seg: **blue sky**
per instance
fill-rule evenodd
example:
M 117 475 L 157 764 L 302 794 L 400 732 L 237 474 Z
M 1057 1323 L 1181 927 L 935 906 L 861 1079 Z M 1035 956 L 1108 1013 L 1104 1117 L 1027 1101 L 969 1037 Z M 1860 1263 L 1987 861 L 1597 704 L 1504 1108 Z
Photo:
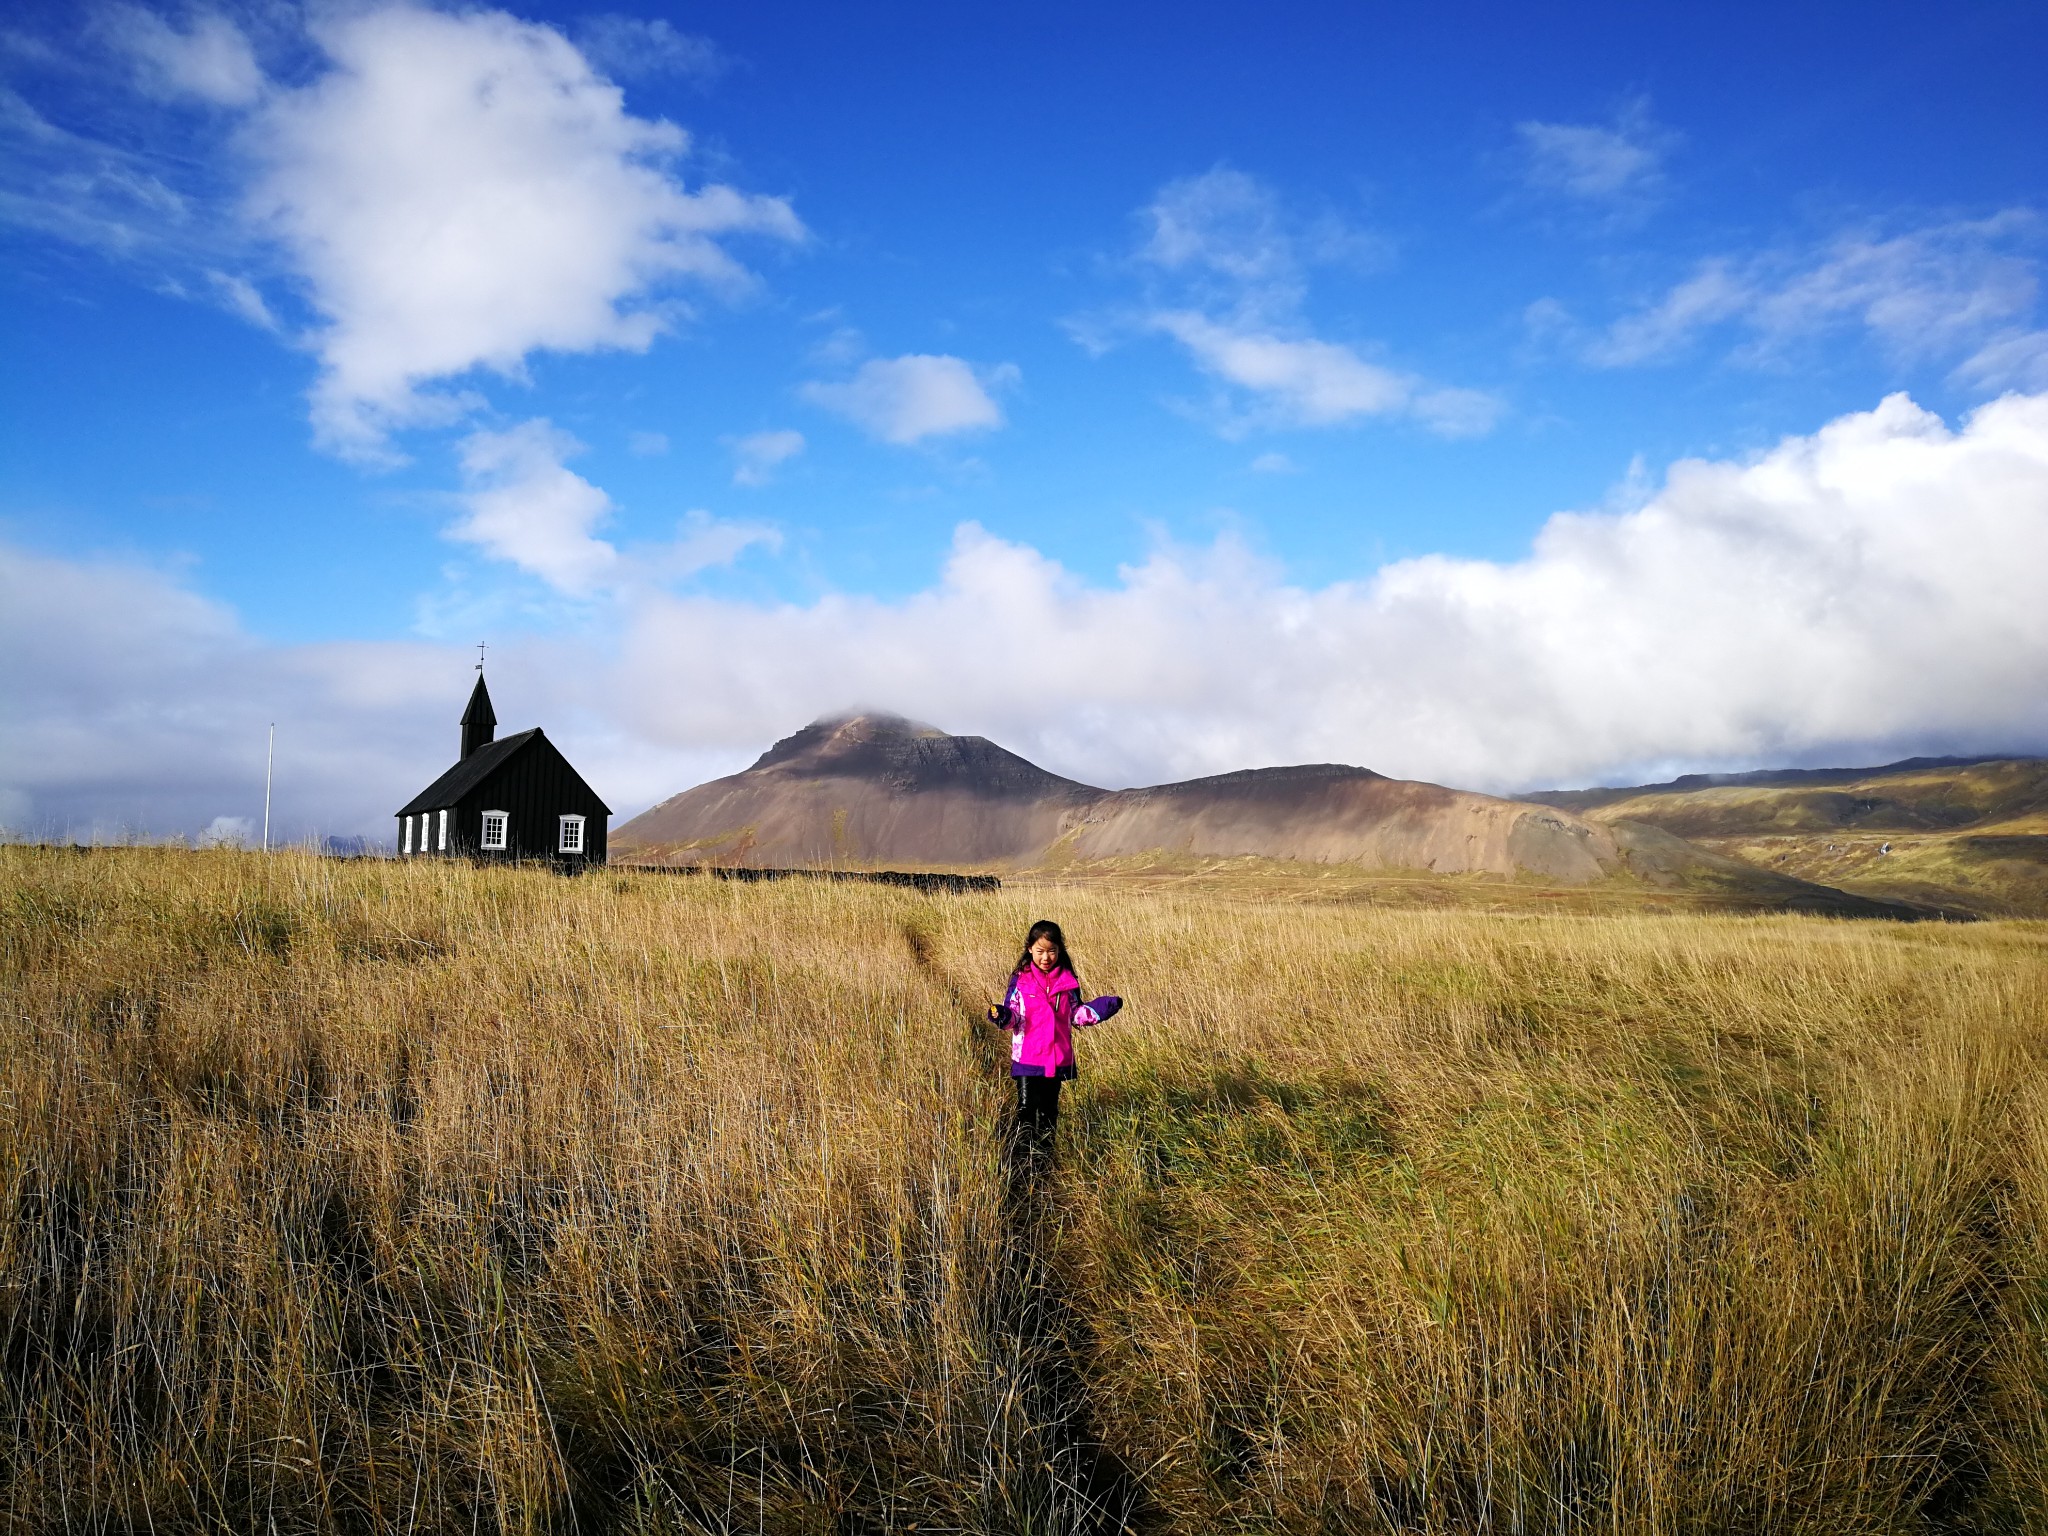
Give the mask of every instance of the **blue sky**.
M 470 644 L 489 639 L 501 719 L 547 725 L 623 813 L 749 756 L 818 712 L 875 704 L 988 735 L 1098 784 L 1326 757 L 1498 791 L 1699 767 L 2048 746 L 2038 577 L 2048 569 L 2043 20 L 2035 7 L 1573 8 L 1049 8 L 998 18 L 938 7 L 474 8 L 264 3 L 212 6 L 28 4 L 0 29 L 1 188 L 0 645 L 12 654 L 0 824 L 194 834 L 248 819 L 251 739 L 279 719 L 290 830 L 375 830 L 448 755 Z

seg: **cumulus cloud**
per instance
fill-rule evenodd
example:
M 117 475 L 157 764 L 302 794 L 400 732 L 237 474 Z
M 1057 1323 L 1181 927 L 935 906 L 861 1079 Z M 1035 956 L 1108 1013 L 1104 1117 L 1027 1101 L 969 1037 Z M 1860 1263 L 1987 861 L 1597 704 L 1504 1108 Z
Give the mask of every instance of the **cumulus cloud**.
M 2040 220 L 2030 212 L 2011 210 L 1986 219 L 1949 222 L 1886 236 L 1861 230 L 1841 234 L 1815 249 L 1708 258 L 1667 291 L 1597 330 L 1578 335 L 1585 359 L 1599 367 L 1626 367 L 1667 361 L 1714 331 L 1732 333 L 1734 359 L 1750 363 L 1773 361 L 1797 343 L 1846 329 L 1867 334 L 1895 356 L 1913 360 L 1960 357 L 1963 369 L 2005 382 L 2025 380 L 2000 366 L 2001 346 L 2009 355 L 2037 301 Z M 1540 302 L 1543 324 L 1554 334 L 1572 331 L 1561 307 Z
M 730 444 L 736 463 L 732 481 L 740 486 L 759 487 L 770 482 L 779 466 L 802 453 L 806 445 L 801 432 L 786 429 L 753 433 L 732 440 Z
M 892 444 L 909 445 L 927 438 L 999 428 L 1005 420 L 992 391 L 1015 382 L 1020 375 L 1014 365 L 1004 364 L 981 371 L 962 359 L 951 355 L 910 354 L 865 362 L 846 382 L 808 382 L 800 392 L 809 402 L 849 419 L 873 437 Z
M 711 183 L 689 191 L 673 172 L 689 141 L 675 124 L 630 115 L 621 96 L 559 32 L 494 11 L 453 13 L 400 6 L 333 12 L 313 30 L 332 67 L 304 87 L 273 92 L 248 122 L 242 144 L 258 170 L 246 201 L 249 217 L 279 245 L 324 321 L 312 338 L 323 368 L 312 398 L 318 438 L 334 451 L 375 460 L 392 429 L 457 419 L 473 402 L 434 386 L 482 368 L 515 377 L 534 351 L 644 350 L 678 313 L 658 302 L 663 285 L 679 279 L 732 296 L 754 281 L 724 242 L 745 234 L 793 243 L 806 233 L 786 201 Z
M 767 524 L 717 518 L 700 509 L 685 514 L 672 541 L 619 547 L 597 535 L 617 510 L 607 492 L 567 467 L 567 461 L 585 451 L 583 444 L 545 419 L 533 419 L 502 431 L 475 431 L 460 441 L 459 457 L 466 488 L 459 498 L 465 514 L 447 530 L 449 537 L 478 546 L 488 556 L 517 566 L 567 596 L 580 599 L 625 592 L 648 584 L 681 580 L 708 569 L 728 565 L 752 548 L 780 549 L 781 533 Z
M 765 609 L 702 598 L 657 600 L 639 612 L 624 665 L 716 650 L 723 660 L 689 695 L 665 694 L 645 728 L 670 740 L 761 739 L 792 721 L 865 698 L 1033 749 L 1064 772 L 1123 783 L 1283 761 L 1344 760 L 1399 774 L 1494 788 L 1577 782 L 1669 765 L 1720 765 L 2048 746 L 2048 606 L 2038 601 L 2038 571 L 2048 567 L 2048 398 L 2012 397 L 1985 406 L 1958 432 L 1899 396 L 1745 463 L 1681 462 L 1635 511 L 1554 516 L 1525 559 L 1509 563 L 1426 558 L 1392 563 L 1367 580 L 1296 589 L 1231 548 L 1161 554 L 1095 590 L 1036 551 L 965 529 L 937 587 L 897 603 L 836 597 L 802 608 Z M 1050 711 L 1019 678 L 1062 677 L 1062 705 Z M 933 645 L 933 635 L 976 637 L 973 645 Z
M 1742 462 L 1682 461 L 1626 510 L 1557 514 L 1519 561 L 1416 558 L 1316 589 L 1294 585 L 1226 541 L 1206 550 L 1162 549 L 1109 584 L 1091 584 L 1034 549 L 964 527 L 936 584 L 898 600 L 831 594 L 803 604 L 766 604 L 621 585 L 602 642 L 520 640 L 517 719 L 544 723 L 622 813 L 735 765 L 810 717 L 866 701 L 995 738 L 1066 774 L 1110 786 L 1289 761 L 1351 761 L 1403 776 L 1498 790 L 1767 763 L 1876 762 L 1924 751 L 2048 751 L 2048 607 L 2038 595 L 2048 556 L 2048 396 L 1991 401 L 1954 430 L 1901 395 Z M 384 832 L 388 813 L 444 766 L 465 682 L 461 653 L 416 645 L 268 648 L 240 631 L 229 614 L 157 572 L 55 560 L 0 546 L 0 807 L 18 826 L 87 825 L 193 832 L 259 801 L 264 723 L 280 720 L 280 785 L 292 784 L 291 825 Z M 707 519 L 695 528 L 719 553 L 741 536 Z
M 582 444 L 544 419 L 534 419 L 504 431 L 478 431 L 463 439 L 458 454 L 467 489 L 463 497 L 467 514 L 449 530 L 452 537 L 481 546 L 488 554 L 514 564 L 572 596 L 589 596 L 613 574 L 619 557 L 616 548 L 593 534 L 613 513 L 612 501 L 604 491 L 567 468 L 565 460 L 583 451 Z
M 1077 340 L 1099 352 L 1119 329 L 1168 336 L 1181 345 L 1200 372 L 1228 388 L 1214 422 L 1227 437 L 1267 428 L 1327 427 L 1374 416 L 1407 416 L 1448 437 L 1488 431 L 1502 410 L 1497 399 L 1478 390 L 1442 388 L 1411 372 L 1371 360 L 1353 346 L 1317 335 L 1303 313 L 1311 267 L 1375 259 L 1379 243 L 1333 217 L 1307 221 L 1291 217 L 1276 193 L 1258 179 L 1230 167 L 1168 182 L 1138 215 L 1145 233 L 1136 262 L 1155 279 L 1154 300 L 1134 317 L 1076 327 Z
M 371 464 L 395 462 L 394 431 L 457 423 L 480 405 L 478 373 L 520 380 L 535 353 L 640 350 L 690 316 L 692 295 L 738 300 L 759 286 L 734 249 L 744 239 L 788 246 L 809 237 L 787 200 L 683 176 L 692 141 L 676 124 L 629 113 L 619 88 L 558 30 L 496 11 L 373 0 L 345 5 L 240 7 L 273 51 L 305 56 L 310 68 L 268 80 L 244 27 L 208 6 L 175 25 L 153 10 L 122 2 L 98 13 L 92 30 L 119 55 L 142 97 L 220 109 L 195 123 L 159 111 L 136 126 L 137 101 L 125 101 L 100 137 L 59 125 L 18 92 L 0 84 L 0 220 L 145 265 L 159 290 L 219 303 L 262 328 L 295 336 L 320 364 L 310 401 L 316 440 L 327 450 Z M 711 68 L 710 46 L 661 22 L 599 16 L 580 30 L 588 49 L 669 71 Z M 288 291 L 311 309 L 311 326 L 277 303 Z
M 247 37 L 230 19 L 213 10 L 202 10 L 193 15 L 189 29 L 181 31 L 157 15 L 136 5 L 116 5 L 101 14 L 101 25 L 110 39 L 129 57 L 136 70 L 137 83 L 148 93 L 169 99 L 190 99 L 221 107 L 245 107 L 257 101 L 266 87 L 265 77 Z
M 1624 105 L 1612 126 L 1528 120 L 1516 125 L 1524 179 L 1533 190 L 1585 203 L 1610 205 L 1648 193 L 1662 180 L 1662 161 L 1673 137 L 1651 119 L 1647 101 L 1639 98 Z

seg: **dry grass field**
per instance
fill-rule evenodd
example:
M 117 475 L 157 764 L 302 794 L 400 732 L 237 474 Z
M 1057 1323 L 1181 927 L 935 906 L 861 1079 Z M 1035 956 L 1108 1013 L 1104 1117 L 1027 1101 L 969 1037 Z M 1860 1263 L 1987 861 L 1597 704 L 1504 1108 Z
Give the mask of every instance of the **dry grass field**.
M 956 898 L 800 881 L 748 885 L 619 872 L 584 877 L 221 852 L 0 850 L 0 1178 L 0 1528 L 28 1531 L 1240 1532 L 2020 1532 L 2048 1530 L 2048 926 L 1858 924 L 1786 917 L 1484 914 L 1075 885 Z M 1052 1183 L 1018 1199 L 1002 1170 L 1002 1052 L 972 1018 L 1037 915 L 1065 922 L 1085 981 L 1131 1001 L 1086 1040 Z

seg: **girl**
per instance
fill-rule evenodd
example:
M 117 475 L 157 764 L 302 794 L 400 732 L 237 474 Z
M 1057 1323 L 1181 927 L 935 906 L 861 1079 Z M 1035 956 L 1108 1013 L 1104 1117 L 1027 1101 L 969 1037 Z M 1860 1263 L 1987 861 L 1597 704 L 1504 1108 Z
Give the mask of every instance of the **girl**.
M 1017 1087 L 1017 1135 L 1027 1172 L 1038 1172 L 1049 1162 L 1062 1082 L 1077 1076 L 1071 1028 L 1091 1026 L 1114 1015 L 1123 1006 L 1120 997 L 1104 996 L 1085 1004 L 1059 924 L 1041 919 L 1030 927 L 1022 953 L 1012 974 L 1006 999 L 988 1008 L 989 1021 L 1009 1028 L 1012 1034 L 1012 1077 Z

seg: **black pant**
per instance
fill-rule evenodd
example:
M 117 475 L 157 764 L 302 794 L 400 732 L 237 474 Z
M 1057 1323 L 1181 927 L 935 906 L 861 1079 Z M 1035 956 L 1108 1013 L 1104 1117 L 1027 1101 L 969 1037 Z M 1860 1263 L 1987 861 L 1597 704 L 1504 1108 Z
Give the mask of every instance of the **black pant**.
M 1036 1174 L 1051 1164 L 1062 1081 L 1055 1077 L 1026 1077 L 1012 1078 L 1017 1089 L 1015 1129 L 1015 1155 L 1024 1172 Z

